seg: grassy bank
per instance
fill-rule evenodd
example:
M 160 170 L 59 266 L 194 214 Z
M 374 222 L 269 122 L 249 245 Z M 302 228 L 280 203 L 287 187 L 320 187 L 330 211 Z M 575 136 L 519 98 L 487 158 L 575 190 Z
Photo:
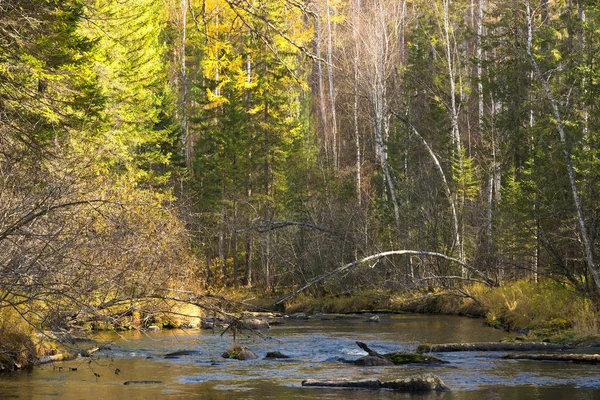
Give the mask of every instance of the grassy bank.
M 462 315 L 485 318 L 488 325 L 519 333 L 527 340 L 541 340 L 545 341 L 583 343 L 596 340 L 600 335 L 600 313 L 598 305 L 571 286 L 548 280 L 538 283 L 522 280 L 491 288 L 477 283 L 458 290 L 436 290 L 422 291 L 416 290 L 400 292 L 377 291 L 361 292 L 348 295 L 340 295 L 315 298 L 301 295 L 289 301 L 286 305 L 286 312 L 329 313 L 346 313 L 370 311 L 431 313 L 436 314 Z

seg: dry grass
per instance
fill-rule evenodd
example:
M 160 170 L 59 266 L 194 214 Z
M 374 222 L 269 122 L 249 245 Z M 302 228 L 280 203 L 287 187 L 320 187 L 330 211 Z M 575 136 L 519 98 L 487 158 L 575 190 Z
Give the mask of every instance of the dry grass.
M 302 312 L 311 313 L 348 313 L 381 310 L 390 310 L 389 294 L 375 291 L 363 292 L 347 295 L 332 295 L 316 298 L 303 295 L 297 296 L 285 304 L 285 311 L 288 313 Z
M 511 331 L 526 331 L 531 339 L 555 341 L 570 340 L 574 342 L 600 336 L 600 311 L 597 304 L 570 285 L 547 280 L 536 283 L 526 280 L 521 280 L 509 283 L 499 288 L 490 288 L 479 285 L 474 285 L 469 288 L 469 293 L 479 300 L 486 311 L 486 317 L 488 324 L 495 326 L 500 325 Z

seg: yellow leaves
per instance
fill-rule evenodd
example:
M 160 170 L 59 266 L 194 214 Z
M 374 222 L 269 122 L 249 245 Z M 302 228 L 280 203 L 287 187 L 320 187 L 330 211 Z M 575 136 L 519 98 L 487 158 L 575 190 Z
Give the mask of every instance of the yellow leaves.
M 555 48 L 551 50 L 553 57 L 556 61 L 560 61 L 562 58 L 562 56 L 559 50 Z
M 223 96 L 214 94 L 210 89 L 206 89 L 207 103 L 202 107 L 206 110 L 210 110 L 229 103 L 228 99 Z

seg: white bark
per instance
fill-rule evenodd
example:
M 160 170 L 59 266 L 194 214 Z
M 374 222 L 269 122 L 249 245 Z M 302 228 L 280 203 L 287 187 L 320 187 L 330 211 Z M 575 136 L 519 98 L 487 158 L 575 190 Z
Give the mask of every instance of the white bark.
M 192 144 L 188 137 L 187 106 L 187 93 L 188 87 L 186 65 L 187 16 L 188 0 L 181 0 L 181 22 L 182 26 L 180 55 L 181 61 L 182 96 L 181 115 L 181 127 L 182 131 L 181 136 L 181 149 L 183 157 L 186 163 L 187 168 L 191 171 L 192 165 Z
M 327 115 L 325 103 L 325 99 L 323 77 L 322 59 L 321 40 L 321 23 L 320 16 L 318 13 L 315 17 L 315 35 L 316 53 L 317 73 L 317 77 L 320 109 L 322 130 L 323 132 L 324 149 L 326 154 L 327 159 L 329 156 L 330 138 L 327 131 Z
M 362 4 L 361 0 L 356 0 L 353 10 L 352 18 L 354 27 L 353 28 L 354 52 L 353 65 L 354 69 L 353 92 L 353 111 L 354 131 L 355 147 L 356 189 L 357 203 L 360 207 L 362 203 L 361 188 L 362 183 L 361 182 L 362 175 L 361 166 L 361 151 L 360 144 L 359 121 L 358 109 L 359 75 L 359 70 L 360 50 L 358 34 L 359 19 L 361 12 Z
M 332 38 L 331 21 L 329 1 L 325 0 L 327 31 L 327 55 L 328 71 L 329 93 L 330 107 L 331 125 L 330 127 L 331 131 L 333 166 L 336 171 L 339 167 L 337 123 L 335 101 L 335 96 L 333 72 L 333 51 Z
M 442 34 L 445 50 L 446 60 L 450 89 L 450 110 L 452 137 L 455 147 L 455 155 L 458 161 L 459 174 L 463 174 L 462 148 L 458 120 L 458 105 L 456 99 L 456 67 L 454 59 L 453 42 L 454 42 L 450 28 L 450 0 L 443 0 L 443 27 Z M 462 241 L 457 241 L 457 248 L 459 259 L 464 260 L 464 250 Z M 459 232 L 458 237 L 461 237 Z M 467 272 L 463 270 L 463 273 Z

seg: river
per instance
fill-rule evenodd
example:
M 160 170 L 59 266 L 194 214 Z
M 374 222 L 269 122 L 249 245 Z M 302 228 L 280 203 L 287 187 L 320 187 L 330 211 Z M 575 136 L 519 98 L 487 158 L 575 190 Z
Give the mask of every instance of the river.
M 413 351 L 420 343 L 438 343 L 492 341 L 508 338 L 512 335 L 484 326 L 483 320 L 450 316 L 408 315 L 382 315 L 379 323 L 367 323 L 364 316 L 315 317 L 308 320 L 285 320 L 283 325 L 273 327 L 262 336 L 244 335 L 237 338 L 240 343 L 249 347 L 259 356 L 259 360 L 243 361 L 219 359 L 222 352 L 232 346 L 231 335 L 204 330 L 168 330 L 143 334 L 139 332 L 114 333 L 108 332 L 97 334 L 94 339 L 104 342 L 113 342 L 111 350 L 101 351 L 93 358 L 43 365 L 28 373 L 22 372 L 0 378 L 0 398 L 31 399 L 55 398 L 68 400 L 77 399 L 159 399 L 163 398 L 236 399 L 248 398 L 365 399 L 457 399 L 600 399 L 600 366 L 582 364 L 501 359 L 498 353 L 461 352 L 437 354 L 450 363 L 439 366 L 418 365 L 383 367 L 359 367 L 335 361 L 339 357 L 354 359 L 365 354 L 355 345 L 355 341 L 362 341 L 378 352 Z M 310 378 L 331 378 L 338 377 L 395 379 L 421 373 L 435 373 L 451 388 L 451 392 L 420 395 L 383 391 L 307 388 L 301 386 L 301 381 Z M 293 357 L 289 360 L 262 360 L 267 351 L 278 351 Z M 194 350 L 198 353 L 170 360 L 163 357 L 166 353 L 179 350 Z M 160 380 L 156 384 L 124 385 L 125 381 Z

